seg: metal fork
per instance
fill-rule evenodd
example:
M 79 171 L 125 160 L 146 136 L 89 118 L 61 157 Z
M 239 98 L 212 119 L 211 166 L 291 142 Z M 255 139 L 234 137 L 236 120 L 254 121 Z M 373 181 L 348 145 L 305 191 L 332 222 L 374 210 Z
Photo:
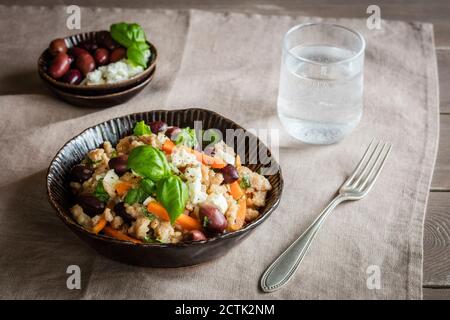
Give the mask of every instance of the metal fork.
M 353 173 L 344 183 L 339 190 L 338 194 L 299 238 L 292 243 L 272 264 L 265 272 L 261 279 L 261 287 L 264 292 L 272 292 L 279 289 L 288 282 L 295 272 L 306 254 L 310 245 L 316 234 L 327 217 L 337 205 L 345 201 L 352 200 L 359 200 L 366 196 L 373 186 L 382 169 L 391 149 L 391 144 L 379 142 L 375 143 L 373 139 Z

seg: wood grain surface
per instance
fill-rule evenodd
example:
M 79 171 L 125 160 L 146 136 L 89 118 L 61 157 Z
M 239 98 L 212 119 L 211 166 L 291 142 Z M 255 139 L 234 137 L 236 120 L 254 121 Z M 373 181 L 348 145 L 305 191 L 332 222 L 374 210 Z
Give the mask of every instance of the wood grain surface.
M 77 4 L 83 6 L 116 7 L 141 7 L 152 8 L 185 9 L 192 8 L 217 11 L 233 11 L 266 14 L 298 14 L 327 17 L 346 17 L 363 18 L 368 16 L 366 12 L 368 5 L 377 3 L 381 10 L 381 18 L 386 19 L 392 19 L 430 22 L 434 24 L 436 51 L 438 62 L 440 90 L 440 108 L 441 112 L 440 127 L 440 140 L 439 149 L 426 216 L 424 235 L 424 299 L 450 299 L 450 148 L 450 0 L 401 0 L 397 1 L 347 0 L 285 0 L 275 1 L 229 0 L 219 1 L 197 0 L 140 0 L 136 1 L 110 0 L 87 0 L 69 1 L 47 0 L 21 0 L 20 5 L 50 5 Z M 13 4 L 17 5 L 17 1 L 0 1 L 0 4 Z

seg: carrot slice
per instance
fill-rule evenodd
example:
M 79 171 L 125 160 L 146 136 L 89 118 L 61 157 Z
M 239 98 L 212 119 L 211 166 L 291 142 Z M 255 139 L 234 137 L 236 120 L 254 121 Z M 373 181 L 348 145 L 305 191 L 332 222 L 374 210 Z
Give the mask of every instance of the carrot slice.
M 131 237 L 109 226 L 105 226 L 103 230 L 104 233 L 109 236 L 115 238 L 119 240 L 128 241 L 135 243 L 142 243 L 142 241 Z
M 204 164 L 216 169 L 220 169 L 226 166 L 227 164 L 222 160 L 218 158 L 212 157 L 208 155 L 203 153 L 196 150 L 193 150 L 194 155 L 196 156 L 197 160 L 203 163 Z
M 167 154 L 171 154 L 176 145 L 175 144 L 174 142 L 170 140 L 166 140 L 163 145 L 162 148 L 163 151 Z
M 201 230 L 202 227 L 200 221 L 185 214 L 181 214 L 177 219 L 175 223 L 179 225 L 186 230 Z M 169 216 L 167 211 L 159 202 L 153 201 L 147 205 L 147 209 L 149 212 L 154 214 L 165 221 L 170 221 Z
M 170 221 L 169 216 L 167 211 L 159 202 L 155 201 L 148 202 L 147 209 L 149 212 L 154 214 L 160 218 L 166 221 Z
M 227 229 L 230 231 L 237 231 L 237 230 L 241 229 L 245 221 L 246 208 L 246 199 L 245 197 L 241 197 L 238 201 L 239 208 L 234 222 L 228 225 Z
M 102 230 L 103 230 L 106 225 L 107 221 L 106 220 L 104 217 L 101 217 L 99 221 L 97 223 L 92 229 L 92 231 L 96 234 L 97 234 Z
M 175 223 L 180 225 L 183 229 L 188 230 L 201 230 L 202 228 L 200 221 L 190 216 L 185 214 L 181 214 L 177 219 L 175 222 Z
M 128 191 L 132 186 L 132 184 L 128 182 L 124 181 L 116 184 L 115 188 L 116 192 L 120 197 L 126 194 Z
M 236 200 L 240 199 L 245 193 L 244 192 L 240 186 L 238 181 L 235 181 L 229 184 L 230 188 L 230 192 L 233 198 Z

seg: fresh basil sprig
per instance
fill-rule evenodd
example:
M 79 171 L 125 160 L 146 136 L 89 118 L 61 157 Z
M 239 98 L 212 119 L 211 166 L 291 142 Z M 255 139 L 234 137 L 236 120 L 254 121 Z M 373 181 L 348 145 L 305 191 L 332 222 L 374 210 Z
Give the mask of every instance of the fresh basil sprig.
M 186 203 L 188 199 L 188 189 L 186 184 L 178 176 L 172 175 L 158 182 L 156 193 L 157 199 L 163 206 L 167 211 L 169 215 L 170 221 L 173 224 L 178 217 L 182 214 L 185 208 Z
M 148 178 L 155 182 L 156 182 L 171 174 L 171 170 L 169 164 L 163 152 L 158 149 L 148 145 L 140 146 L 135 148 L 130 152 L 128 160 L 128 168 L 131 169 L 139 175 L 145 178 Z
M 110 33 L 112 38 L 117 42 L 123 46 L 127 48 L 127 58 L 132 64 L 141 66 L 146 69 L 148 60 L 151 54 L 149 47 L 146 41 L 145 33 L 143 29 L 139 24 L 135 23 L 128 23 L 123 22 L 119 23 L 110 25 Z

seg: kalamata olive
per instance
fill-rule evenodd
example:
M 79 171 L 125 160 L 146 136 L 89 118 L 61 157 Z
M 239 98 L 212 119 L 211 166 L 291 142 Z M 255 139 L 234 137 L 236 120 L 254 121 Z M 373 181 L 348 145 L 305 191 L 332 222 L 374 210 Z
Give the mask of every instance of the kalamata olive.
M 81 82 L 82 78 L 82 76 L 79 70 L 75 69 L 71 69 L 62 77 L 62 81 L 63 81 L 69 84 L 78 84 Z
M 70 66 L 70 60 L 69 56 L 65 53 L 59 53 L 53 60 L 48 70 L 48 72 L 52 78 L 57 79 L 61 77 L 69 70 Z
M 101 31 L 96 34 L 96 41 L 99 46 L 102 47 L 106 48 L 111 51 L 112 51 L 119 46 L 118 45 L 112 38 L 109 32 L 107 31 Z
M 113 158 L 109 160 L 108 164 L 111 169 L 115 169 L 114 170 L 119 176 L 122 175 L 128 171 L 127 163 L 128 161 L 128 155 L 122 155 Z
M 222 233 L 226 229 L 227 225 L 227 221 L 223 213 L 215 205 L 203 203 L 200 207 L 199 215 L 201 223 L 202 223 L 205 229 L 213 233 Z
M 165 132 L 165 135 L 172 140 L 175 140 L 177 135 L 181 132 L 181 129 L 179 127 L 173 126 L 168 128 L 167 128 Z
M 126 57 L 126 49 L 122 47 L 119 47 L 115 49 L 111 52 L 109 59 L 110 57 L 110 62 L 113 63 L 118 61 Z
M 85 213 L 90 216 L 92 217 L 96 215 L 102 214 L 105 208 L 105 204 L 95 197 L 96 196 L 90 195 L 79 195 L 76 200 L 76 203 L 80 205 Z
M 130 224 L 134 219 L 126 210 L 124 202 L 119 202 L 114 206 L 113 211 L 124 220 L 125 223 Z
M 60 53 L 66 53 L 67 51 L 67 46 L 64 39 L 59 38 L 52 41 L 49 46 L 49 52 L 52 56 L 56 56 Z
M 94 52 L 98 49 L 98 45 L 93 41 L 87 41 L 85 42 L 81 42 L 83 43 L 79 44 L 79 47 L 84 49 L 90 52 Z
M 76 66 L 84 76 L 95 69 L 95 62 L 93 56 L 88 53 L 84 54 L 82 54 L 77 57 L 75 62 Z
M 69 49 L 69 54 L 73 56 L 75 59 L 81 55 L 84 54 L 88 54 L 90 53 L 86 50 L 82 48 L 78 47 L 73 47 Z
M 225 183 L 228 184 L 233 182 L 239 179 L 239 175 L 237 170 L 233 165 L 229 164 L 226 165 L 226 166 L 219 170 L 222 173 L 224 180 Z
M 107 49 L 103 48 L 100 48 L 95 51 L 95 56 L 94 54 L 95 61 L 97 64 L 98 65 L 105 65 L 109 63 L 109 52 Z
M 70 176 L 70 180 L 72 181 L 82 183 L 92 177 L 93 171 L 90 167 L 84 164 L 80 164 L 75 166 L 71 169 Z
M 184 240 L 187 241 L 199 241 L 206 240 L 206 237 L 203 232 L 202 232 L 198 230 L 191 230 L 184 235 Z
M 165 122 L 161 121 L 154 121 L 150 123 L 149 124 L 150 128 L 152 132 L 152 133 L 157 134 L 159 132 L 166 130 L 167 126 L 167 124 Z

